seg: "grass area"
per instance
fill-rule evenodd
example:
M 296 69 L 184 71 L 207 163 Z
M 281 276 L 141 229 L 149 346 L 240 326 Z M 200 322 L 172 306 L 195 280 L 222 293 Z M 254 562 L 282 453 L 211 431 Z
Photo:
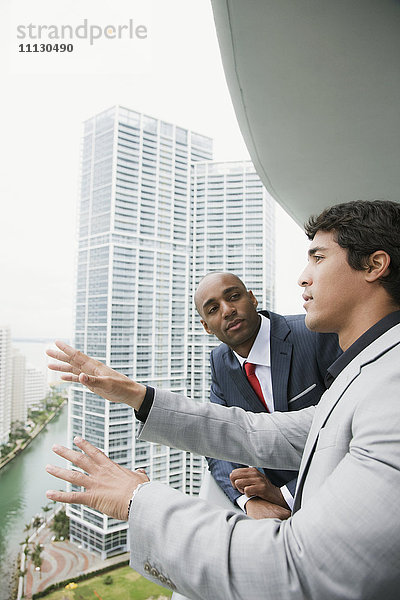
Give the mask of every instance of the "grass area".
M 85 580 L 77 583 L 77 588 L 68 590 L 63 588 L 45 596 L 45 600 L 146 600 L 150 598 L 157 599 L 167 599 L 171 597 L 172 592 L 149 581 L 134 571 L 128 565 L 111 571 L 108 573 Z M 108 585 L 103 582 L 108 575 L 112 577 L 113 583 Z

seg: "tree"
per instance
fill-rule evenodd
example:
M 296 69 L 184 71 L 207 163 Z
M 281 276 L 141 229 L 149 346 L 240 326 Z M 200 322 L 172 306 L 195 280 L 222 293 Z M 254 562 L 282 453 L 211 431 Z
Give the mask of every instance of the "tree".
M 57 541 L 62 537 L 65 539 L 69 537 L 69 519 L 64 509 L 63 509 L 56 513 L 51 523 L 51 529 L 55 533 Z
M 49 505 L 46 505 L 41 507 L 43 511 L 45 514 L 45 522 L 47 522 L 47 516 L 46 518 L 47 511 L 48 513 L 51 509 L 51 507 Z
M 36 515 L 33 520 L 32 525 L 37 531 L 40 526 L 41 526 L 42 522 L 42 518 L 38 515 Z
M 38 543 L 34 546 L 34 548 L 31 552 L 31 559 L 35 567 L 35 568 L 40 569 L 42 565 L 43 561 L 41 554 L 43 550 L 42 544 Z
M 31 522 L 27 524 L 26 524 L 24 528 L 24 532 L 28 532 L 30 531 L 32 527 L 32 523 Z
M 31 536 L 27 535 L 24 540 L 25 541 L 20 542 L 20 545 L 27 545 L 29 542 L 29 537 Z

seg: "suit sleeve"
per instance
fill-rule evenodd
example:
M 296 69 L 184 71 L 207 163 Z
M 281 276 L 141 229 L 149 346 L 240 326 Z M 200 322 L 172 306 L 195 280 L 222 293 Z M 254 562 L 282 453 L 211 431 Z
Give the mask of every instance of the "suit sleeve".
M 253 520 L 245 515 L 219 509 L 200 500 L 188 497 L 159 483 L 151 484 L 140 489 L 133 502 L 130 517 L 131 567 L 157 582 L 166 577 L 179 592 L 195 600 L 276 600 L 313 600 L 374 599 L 397 600 L 400 583 L 398 557 L 400 553 L 400 521 L 396 516 L 398 512 L 398 491 L 400 483 L 400 419 L 398 409 L 398 392 L 400 379 L 399 375 L 392 389 L 383 390 L 377 384 L 371 392 L 364 385 L 362 399 L 351 418 L 352 439 L 347 451 L 324 481 L 290 519 L 281 522 L 275 519 Z M 280 413 L 279 418 L 285 437 L 293 438 L 287 413 Z M 264 447 L 269 445 L 270 429 L 267 425 L 262 437 Z M 221 407 L 212 407 L 215 420 L 223 419 Z M 206 422 L 200 428 L 199 436 L 205 435 Z M 317 451 L 331 453 L 333 448 L 321 448 Z M 243 440 L 249 440 L 247 431 L 243 431 Z M 241 419 L 241 426 L 245 427 L 246 418 Z
M 226 407 L 211 403 L 200 403 L 166 390 L 156 389 L 154 401 L 147 420 L 139 429 L 139 439 L 163 444 L 190 451 L 203 456 L 207 455 L 234 462 L 259 465 L 264 468 L 276 469 L 299 470 L 301 458 L 315 410 L 315 405 L 298 411 L 266 413 L 251 413 L 237 407 Z
M 240 492 L 232 487 L 229 476 L 232 471 L 233 470 L 247 465 L 206 457 L 209 469 L 213 477 L 219 486 L 233 503 L 235 503 L 236 499 L 241 496 Z M 210 394 L 210 402 L 226 406 L 226 402 L 222 391 L 219 386 L 215 370 L 212 351 L 210 357 L 210 363 L 212 379 Z

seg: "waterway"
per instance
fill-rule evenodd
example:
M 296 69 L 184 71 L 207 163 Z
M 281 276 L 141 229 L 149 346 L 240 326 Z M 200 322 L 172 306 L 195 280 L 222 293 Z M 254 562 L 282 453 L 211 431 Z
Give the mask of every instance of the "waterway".
M 37 514 L 42 512 L 41 507 L 49 503 L 45 495 L 46 489 L 65 489 L 64 484 L 49 475 L 45 470 L 46 464 L 50 463 L 66 466 L 65 461 L 53 453 L 51 448 L 54 443 L 66 445 L 67 437 L 67 404 L 60 412 L 22 453 L 15 458 L 0 471 L 0 600 L 9 600 L 12 578 L 15 571 L 17 554 L 20 549 L 20 544 L 26 537 L 25 526 Z

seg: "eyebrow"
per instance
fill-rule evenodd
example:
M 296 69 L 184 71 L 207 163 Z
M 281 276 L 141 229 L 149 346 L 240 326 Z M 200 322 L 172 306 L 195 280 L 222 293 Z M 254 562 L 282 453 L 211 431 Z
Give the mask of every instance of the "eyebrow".
M 327 248 L 322 246 L 316 246 L 318 247 L 310 248 L 308 251 L 308 255 L 309 257 L 313 256 L 318 252 L 326 252 L 327 250 Z
M 228 294 L 233 291 L 238 290 L 240 291 L 242 288 L 238 286 L 232 286 L 223 290 L 222 294 L 224 297 L 227 293 Z M 209 305 L 217 301 L 216 300 L 215 298 L 210 298 L 205 301 L 202 306 L 203 309 L 207 307 Z

